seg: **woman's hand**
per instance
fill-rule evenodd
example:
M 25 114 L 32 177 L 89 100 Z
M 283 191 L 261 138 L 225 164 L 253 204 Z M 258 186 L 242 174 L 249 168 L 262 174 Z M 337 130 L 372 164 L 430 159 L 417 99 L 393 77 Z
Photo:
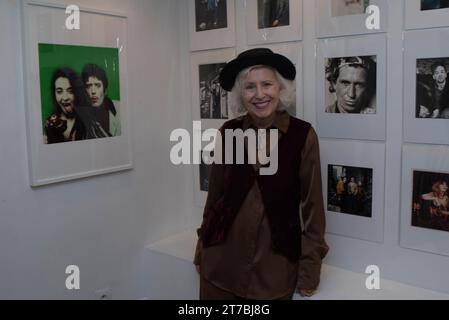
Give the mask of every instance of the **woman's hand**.
M 316 291 L 315 289 L 304 289 L 298 288 L 298 290 L 297 290 L 299 294 L 303 297 L 310 297 L 314 295 Z

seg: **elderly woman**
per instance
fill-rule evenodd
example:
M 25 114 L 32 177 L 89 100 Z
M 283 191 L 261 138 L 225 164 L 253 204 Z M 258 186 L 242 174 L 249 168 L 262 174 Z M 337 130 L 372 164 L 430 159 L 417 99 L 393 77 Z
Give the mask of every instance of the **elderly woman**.
M 246 51 L 225 66 L 220 75 L 220 85 L 226 90 L 231 92 L 231 107 L 235 113 L 244 112 L 241 116 L 225 123 L 220 130 L 242 130 L 277 129 L 278 135 L 276 149 L 269 145 L 266 150 L 278 150 L 278 167 L 276 173 L 269 176 L 260 174 L 261 164 L 213 164 L 210 173 L 208 198 L 205 206 L 202 225 L 198 230 L 199 237 L 194 261 L 200 274 L 200 299 L 291 299 L 296 290 L 303 296 L 311 296 L 318 287 L 322 261 L 328 250 L 324 239 L 325 221 L 322 194 L 318 139 L 315 132 L 309 123 L 290 116 L 285 110 L 294 100 L 294 81 L 296 74 L 295 67 L 290 60 L 267 49 L 260 48 Z M 247 141 L 246 150 L 251 147 Z

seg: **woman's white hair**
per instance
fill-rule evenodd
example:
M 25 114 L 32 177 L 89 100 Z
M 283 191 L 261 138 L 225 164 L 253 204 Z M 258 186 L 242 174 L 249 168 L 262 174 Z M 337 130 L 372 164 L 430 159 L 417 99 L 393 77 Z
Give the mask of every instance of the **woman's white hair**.
M 296 94 L 294 81 L 288 80 L 283 77 L 277 70 L 269 66 L 261 65 L 256 65 L 244 69 L 239 73 L 237 77 L 233 88 L 230 93 L 230 98 L 229 105 L 233 116 L 238 117 L 245 114 L 247 111 L 243 104 L 242 97 L 243 83 L 245 79 L 252 70 L 262 68 L 267 68 L 273 70 L 277 79 L 280 84 L 281 89 L 280 94 L 280 102 L 277 110 L 285 110 L 295 103 Z

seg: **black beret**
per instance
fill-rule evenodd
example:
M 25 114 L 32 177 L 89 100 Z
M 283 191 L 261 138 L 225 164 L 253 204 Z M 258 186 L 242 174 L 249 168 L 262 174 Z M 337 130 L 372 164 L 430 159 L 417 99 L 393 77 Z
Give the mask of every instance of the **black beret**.
M 248 67 L 256 65 L 266 65 L 274 68 L 285 78 L 289 80 L 294 80 L 296 76 L 296 69 L 293 63 L 289 59 L 282 55 L 274 53 L 269 48 L 256 48 L 245 51 L 238 55 L 238 57 L 225 65 L 220 74 L 219 79 L 221 87 L 227 91 L 231 91 L 235 83 L 235 81 L 240 71 Z

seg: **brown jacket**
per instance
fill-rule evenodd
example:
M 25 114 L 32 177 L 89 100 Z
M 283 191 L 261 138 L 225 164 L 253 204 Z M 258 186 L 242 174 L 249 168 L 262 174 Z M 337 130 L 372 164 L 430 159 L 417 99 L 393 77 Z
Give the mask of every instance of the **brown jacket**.
M 322 260 L 328 251 L 328 247 L 324 239 L 325 221 L 321 185 L 321 174 L 319 156 L 318 140 L 314 130 L 310 128 L 305 145 L 301 153 L 301 168 L 299 174 L 301 185 L 301 208 L 303 225 L 302 242 L 302 255 L 299 262 L 293 262 L 272 249 L 271 232 L 257 180 L 248 193 L 237 215 L 225 242 L 219 245 L 207 248 L 202 248 L 201 241 L 198 241 L 194 263 L 201 266 L 201 273 L 204 278 L 220 288 L 231 292 L 239 296 L 252 299 L 274 299 L 284 296 L 296 288 L 309 289 L 314 289 L 318 287 Z M 205 212 L 220 198 L 223 181 L 222 166 L 212 165 L 209 182 L 209 192 L 205 208 Z M 278 128 L 281 134 L 287 132 L 290 122 L 290 116 L 285 112 L 278 112 L 273 125 Z M 244 116 L 243 131 L 253 125 L 250 116 Z

